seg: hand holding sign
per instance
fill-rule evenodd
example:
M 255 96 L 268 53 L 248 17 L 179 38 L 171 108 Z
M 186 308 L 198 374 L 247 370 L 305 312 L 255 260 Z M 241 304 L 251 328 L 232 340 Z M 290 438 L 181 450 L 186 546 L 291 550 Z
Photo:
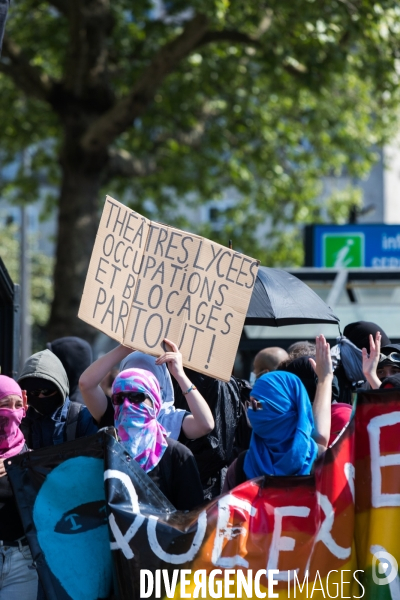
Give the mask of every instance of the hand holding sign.
M 175 343 L 165 338 L 164 341 L 172 350 L 166 352 L 157 359 L 156 362 L 157 365 L 167 364 L 169 370 L 176 380 L 184 375 L 183 364 L 183 360 L 182 355 Z
M 195 439 L 211 432 L 215 425 L 214 419 L 210 408 L 202 395 L 192 383 L 186 374 L 183 368 L 182 354 L 175 343 L 167 339 L 164 339 L 165 344 L 169 346 L 172 350 L 166 352 L 155 361 L 157 365 L 167 364 L 170 372 L 174 376 L 184 395 L 191 413 L 185 417 L 182 423 L 182 431 L 188 439 Z

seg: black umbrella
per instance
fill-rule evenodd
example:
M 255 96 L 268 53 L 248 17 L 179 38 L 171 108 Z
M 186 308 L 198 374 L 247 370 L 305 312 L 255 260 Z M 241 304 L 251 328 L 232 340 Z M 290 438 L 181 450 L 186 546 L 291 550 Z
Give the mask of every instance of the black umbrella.
M 279 327 L 287 325 L 317 323 L 338 323 L 339 319 L 321 298 L 307 285 L 295 276 L 284 270 L 264 267 L 260 267 L 257 276 L 245 322 L 246 325 L 259 325 Z

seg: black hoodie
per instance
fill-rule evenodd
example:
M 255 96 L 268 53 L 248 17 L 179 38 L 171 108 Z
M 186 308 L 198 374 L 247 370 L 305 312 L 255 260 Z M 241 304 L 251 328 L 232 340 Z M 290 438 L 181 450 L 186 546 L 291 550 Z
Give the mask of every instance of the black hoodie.
M 56 339 L 52 342 L 47 344 L 47 348 L 53 352 L 59 359 L 63 365 L 68 377 L 70 390 L 69 395 L 70 400 L 84 404 L 79 388 L 79 379 L 81 375 L 92 362 L 92 351 L 90 345 L 84 340 L 78 337 L 65 337 Z

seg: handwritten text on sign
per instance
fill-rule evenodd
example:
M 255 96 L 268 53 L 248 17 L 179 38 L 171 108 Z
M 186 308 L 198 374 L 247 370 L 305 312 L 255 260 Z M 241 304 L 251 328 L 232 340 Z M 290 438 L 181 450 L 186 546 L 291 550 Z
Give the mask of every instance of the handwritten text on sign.
M 230 376 L 258 268 L 257 261 L 206 239 L 147 219 L 107 196 L 89 268 L 79 313 L 79 317 L 125 345 L 157 356 L 163 351 L 162 340 L 167 337 L 177 343 L 183 355 L 185 365 L 218 378 L 228 380 Z

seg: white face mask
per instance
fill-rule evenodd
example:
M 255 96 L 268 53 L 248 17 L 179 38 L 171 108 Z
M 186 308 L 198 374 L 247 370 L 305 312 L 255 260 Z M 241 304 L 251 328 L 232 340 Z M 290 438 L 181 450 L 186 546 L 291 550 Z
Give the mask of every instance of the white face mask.
M 256 376 L 253 370 L 250 374 L 249 381 L 250 385 L 252 385 L 253 386 L 256 380 Z

